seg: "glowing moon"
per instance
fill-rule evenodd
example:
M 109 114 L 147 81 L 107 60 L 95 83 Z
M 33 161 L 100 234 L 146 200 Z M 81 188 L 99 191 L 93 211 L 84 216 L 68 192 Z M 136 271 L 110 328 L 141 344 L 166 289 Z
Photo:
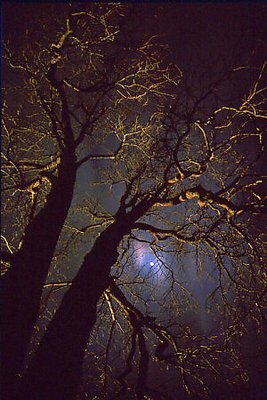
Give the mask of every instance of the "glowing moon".
M 151 265 L 149 266 L 154 266 L 155 264 L 153 261 L 149 263 Z

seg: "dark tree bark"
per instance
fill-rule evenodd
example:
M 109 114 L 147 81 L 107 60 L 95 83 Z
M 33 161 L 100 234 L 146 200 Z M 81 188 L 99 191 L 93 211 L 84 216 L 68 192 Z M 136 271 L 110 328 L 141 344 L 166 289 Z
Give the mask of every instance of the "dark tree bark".
M 149 207 L 154 200 L 150 200 L 140 204 L 128 214 L 118 212 L 116 221 L 105 230 L 96 241 L 92 249 L 84 259 L 83 263 L 69 290 L 66 294 L 55 316 L 49 325 L 48 329 L 26 373 L 15 397 L 19 400 L 25 399 L 38 400 L 43 399 L 56 400 L 73 400 L 75 396 L 82 374 L 82 365 L 86 346 L 91 331 L 95 323 L 97 315 L 97 303 L 100 297 L 110 284 L 110 269 L 117 259 L 118 255 L 117 248 L 124 235 L 129 233 L 134 223 Z
M 15 398 L 26 399 L 60 399 L 65 400 L 74 398 L 81 375 L 85 347 L 96 319 L 96 308 L 99 298 L 109 284 L 109 272 L 111 267 L 117 259 L 117 247 L 124 233 L 114 224 L 108 228 L 97 240 L 92 250 L 85 258 L 81 268 L 64 298 L 61 305 L 49 327 L 47 332 L 30 366 L 23 383 L 19 389 L 19 392 Z
M 17 376 L 19 372 L 31 338 L 35 322 L 38 316 L 42 291 L 61 230 L 67 215 L 72 199 L 76 173 L 75 156 L 73 151 L 66 151 L 63 155 L 57 178 L 53 184 L 45 205 L 26 228 L 21 247 L 14 256 L 9 270 L 1 282 L 1 297 L 2 339 L 2 399 L 9 399 Z

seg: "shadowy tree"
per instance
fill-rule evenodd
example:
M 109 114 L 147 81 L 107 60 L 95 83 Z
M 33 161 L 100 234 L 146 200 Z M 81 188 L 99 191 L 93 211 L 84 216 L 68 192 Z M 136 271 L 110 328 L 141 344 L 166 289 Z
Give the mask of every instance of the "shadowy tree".
M 2 279 L 3 293 L 3 346 L 4 380 L 9 388 L 13 386 L 14 377 L 18 372 L 27 349 L 35 322 L 38 315 L 41 295 L 57 242 L 71 204 L 77 169 L 91 159 L 114 159 L 122 147 L 127 144 L 128 138 L 116 136 L 116 148 L 103 155 L 98 149 L 112 133 L 110 129 L 115 115 L 122 113 L 135 115 L 134 103 L 128 111 L 124 108 L 137 101 L 151 103 L 147 99 L 148 95 L 164 96 L 168 86 L 173 85 L 168 71 L 156 58 L 157 46 L 152 39 L 130 44 L 123 37 L 117 25 L 122 17 L 123 6 L 101 6 L 91 5 L 84 11 L 74 11 L 68 15 L 51 41 L 33 33 L 33 40 L 25 42 L 22 49 L 12 49 L 12 45 L 6 46 L 4 58 L 6 66 L 6 84 L 4 88 L 5 98 L 3 110 L 4 149 L 3 162 L 4 178 L 3 191 L 7 193 L 5 209 L 8 215 L 7 239 L 3 236 L 8 252 L 2 252 L 2 259 L 10 263 L 10 267 Z M 51 23 L 41 26 L 45 33 L 52 28 Z M 16 237 L 12 236 L 11 223 L 18 231 Z M 14 213 L 14 200 L 20 209 Z
M 2 277 L 4 331 L 3 336 L 4 394 L 8 399 L 16 385 L 14 399 L 73 399 L 78 390 L 87 343 L 98 317 L 103 319 L 103 327 L 97 326 L 95 332 L 105 331 L 110 323 L 110 333 L 105 337 L 106 347 L 102 396 L 113 373 L 108 373 L 109 354 L 112 343 L 120 340 L 124 345 L 125 369 L 117 375 L 119 396 L 134 396 L 138 399 L 164 397 L 164 393 L 157 394 L 150 382 L 150 365 L 157 361 L 175 370 L 181 390 L 188 394 L 193 390 L 208 389 L 212 379 L 221 375 L 231 383 L 242 371 L 238 358 L 238 339 L 244 334 L 250 320 L 255 320 L 260 328 L 266 299 L 266 274 L 263 253 L 263 230 L 259 222 L 266 211 L 264 205 L 262 164 L 266 95 L 266 89 L 263 85 L 266 65 L 259 67 L 221 65 L 213 69 L 212 78 L 199 69 L 197 77 L 187 76 L 163 58 L 164 48 L 157 38 L 132 36 L 124 24 L 128 19 L 128 6 L 94 4 L 84 7 L 72 7 L 59 27 L 43 26 L 49 32 L 13 55 L 9 45 L 5 54 L 6 67 L 17 72 L 7 76 L 5 86 L 3 155 L 5 215 L 8 225 L 2 239 L 7 251 L 1 253 L 4 262 L 10 265 Z M 73 196 L 77 169 L 92 160 L 99 160 L 98 183 L 110 188 L 112 212 L 102 212 L 101 202 L 93 202 L 93 192 L 86 204 L 86 193 L 77 193 L 90 222 L 80 228 L 72 225 L 71 214 L 66 220 Z M 82 234 L 88 237 L 89 248 L 74 279 L 70 282 L 45 282 L 57 246 L 65 246 L 63 251 L 68 251 L 67 228 L 74 232 L 74 247 Z M 206 285 L 207 303 L 215 329 L 210 333 L 194 332 L 180 310 L 192 307 L 191 289 L 184 281 L 194 279 L 192 264 L 211 281 Z M 61 287 L 68 288 L 20 379 L 16 378 L 22 367 L 39 312 L 43 288 L 53 291 Z M 240 77 L 244 79 L 244 95 L 240 100 L 231 87 Z M 128 393 L 129 376 L 137 362 L 137 374 L 133 392 Z M 160 282 L 162 289 L 153 293 Z

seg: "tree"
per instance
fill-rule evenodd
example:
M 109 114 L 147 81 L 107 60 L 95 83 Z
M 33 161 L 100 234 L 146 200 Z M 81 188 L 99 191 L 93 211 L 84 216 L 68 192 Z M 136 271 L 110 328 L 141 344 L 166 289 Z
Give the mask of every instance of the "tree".
M 135 392 L 138 399 L 154 395 L 148 384 L 150 357 L 153 349 L 157 360 L 177 370 L 183 388 L 189 393 L 192 389 L 209 385 L 211 371 L 218 376 L 222 371 L 230 381 L 231 373 L 238 370 L 238 340 L 252 318 L 261 326 L 266 295 L 266 273 L 264 269 L 262 228 L 255 225 L 265 212 L 262 173 L 264 111 L 266 90 L 263 86 L 265 67 L 230 66 L 215 70 L 211 79 L 204 80 L 199 70 L 199 81 L 189 78 L 163 56 L 164 48 L 156 38 L 134 36 L 124 24 L 129 16 L 128 6 L 91 4 L 85 7 L 64 8 L 63 23 L 52 29 L 52 23 L 43 27 L 50 35 L 37 38 L 20 51 L 7 49 L 5 55 L 7 67 L 17 72 L 7 80 L 4 108 L 4 189 L 6 196 L 7 231 L 3 238 L 9 252 L 2 252 L 3 260 L 11 264 L 2 278 L 4 331 L 3 335 L 4 393 L 7 399 L 15 385 L 15 398 L 73 399 L 78 389 L 86 346 L 99 314 L 110 312 L 112 319 L 104 370 L 106 383 L 109 349 L 121 323 L 130 325 L 125 336 L 131 338 L 125 353 L 126 369 L 118 376 L 123 396 L 139 348 L 139 360 Z M 45 283 L 57 246 L 69 249 L 75 230 L 71 222 L 80 224 L 83 217 L 73 218 L 69 210 L 72 202 L 77 169 L 97 159 L 100 167 L 98 183 L 111 187 L 114 213 L 103 212 L 91 193 L 88 201 L 89 223 L 76 230 L 89 236 L 86 254 L 72 282 Z M 215 324 L 216 335 L 194 334 L 186 321 L 182 324 L 181 304 L 191 305 L 188 287 L 183 284 L 179 265 L 185 265 L 194 259 L 198 268 L 211 277 L 209 304 L 212 316 L 220 315 L 221 322 Z M 21 369 L 38 316 L 43 286 L 55 288 L 59 286 L 68 288 L 44 335 L 27 364 L 26 372 Z M 166 278 L 165 304 L 160 306 L 160 298 L 155 296 L 155 309 L 167 322 L 157 320 L 149 305 L 145 310 L 138 298 L 148 303 L 150 297 L 147 287 L 162 275 Z M 134 275 L 138 263 L 138 242 L 154 255 L 148 269 L 135 283 Z M 234 91 L 226 94 L 227 85 L 237 81 L 239 76 L 246 78 L 246 98 L 234 98 Z M 14 95 L 18 98 L 23 94 L 24 104 L 17 110 Z M 18 237 L 12 236 L 11 224 L 19 226 Z M 86 194 L 81 191 L 78 195 L 84 204 Z M 14 213 L 14 197 L 20 209 Z M 132 295 L 128 285 L 132 282 L 135 290 Z M 18 87 L 22 78 L 27 89 Z M 218 356 L 223 350 L 225 354 L 221 361 Z M 102 310 L 97 308 L 100 300 L 103 304 Z M 181 323 L 170 326 L 178 318 Z
M 39 310 L 41 294 L 60 233 L 64 223 L 71 203 L 77 168 L 92 159 L 101 158 L 113 159 L 123 145 L 127 145 L 127 138 L 117 136 L 118 148 L 111 154 L 89 153 L 87 149 L 82 149 L 86 140 L 86 147 L 92 149 L 109 135 L 113 120 L 111 108 L 115 104 L 119 115 L 129 103 L 146 102 L 148 92 L 163 96 L 168 85 L 173 84 L 168 76 L 168 70 L 159 65 L 155 56 L 156 46 L 149 40 L 145 42 L 132 44 L 132 48 L 119 37 L 120 32 L 115 24 L 120 17 L 121 7 L 104 7 L 92 6 L 85 11 L 71 13 L 64 23 L 63 30 L 49 48 L 44 47 L 48 44 L 39 41 L 28 44 L 22 53 L 15 51 L 16 56 L 6 49 L 6 60 L 9 68 L 16 72 L 16 77 L 11 77 L 12 82 L 7 89 L 7 103 L 3 106 L 8 109 L 4 124 L 5 134 L 4 142 L 6 150 L 3 165 L 5 171 L 6 185 L 3 189 L 11 194 L 11 199 L 22 194 L 23 219 L 20 228 L 24 232 L 19 244 L 15 242 L 16 252 L 11 255 L 7 253 L 2 255 L 6 260 L 11 259 L 11 266 L 3 279 L 3 316 L 5 331 L 3 335 L 3 358 L 5 365 L 7 387 L 12 387 L 14 376 L 18 371 L 26 351 Z M 24 86 L 19 86 L 22 79 L 27 89 L 25 103 L 17 110 L 14 96 L 25 96 Z M 79 72 L 73 60 L 80 59 Z M 83 42 L 87 36 L 91 41 Z M 131 111 L 134 116 L 134 104 Z M 107 114 L 110 121 L 106 122 Z M 18 331 L 14 326 L 21 327 Z

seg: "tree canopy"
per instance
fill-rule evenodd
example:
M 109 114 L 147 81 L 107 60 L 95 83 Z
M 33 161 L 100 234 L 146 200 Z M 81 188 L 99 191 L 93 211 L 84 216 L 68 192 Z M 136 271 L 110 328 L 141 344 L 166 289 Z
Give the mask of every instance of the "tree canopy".
M 196 398 L 209 395 L 222 381 L 233 388 L 249 380 L 244 343 L 252 329 L 263 333 L 266 320 L 266 182 L 265 151 L 266 107 L 266 62 L 262 58 L 239 63 L 235 60 L 214 60 L 184 69 L 176 63 L 162 37 L 139 27 L 138 7 L 116 3 L 80 4 L 46 6 L 46 11 L 31 26 L 27 25 L 22 38 L 6 40 L 3 47 L 2 158 L 2 208 L 3 222 L 1 255 L 3 399 L 155 399 Z

